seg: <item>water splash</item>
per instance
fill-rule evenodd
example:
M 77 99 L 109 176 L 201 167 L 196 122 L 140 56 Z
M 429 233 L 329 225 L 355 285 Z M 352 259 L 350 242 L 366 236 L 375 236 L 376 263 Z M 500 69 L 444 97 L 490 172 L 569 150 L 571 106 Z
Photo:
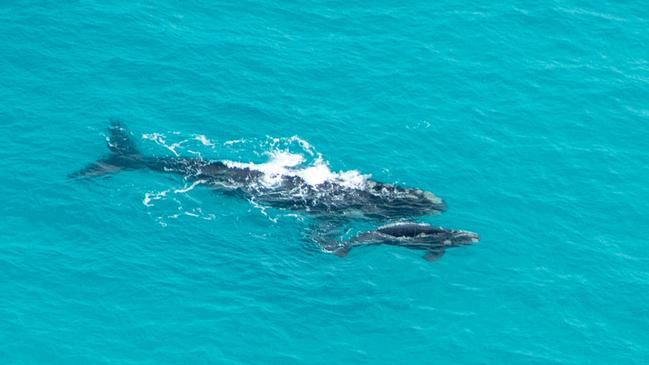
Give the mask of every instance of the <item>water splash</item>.
M 370 175 L 362 174 L 358 170 L 338 171 L 333 171 L 328 162 L 309 142 L 297 136 L 285 138 L 278 138 L 268 136 L 266 142 L 259 145 L 263 150 L 261 154 L 267 158 L 266 162 L 261 163 L 224 160 L 223 162 L 230 167 L 245 168 L 262 172 L 264 175 L 261 181 L 266 187 L 273 187 L 280 183 L 284 177 L 291 176 L 299 177 L 312 187 L 316 187 L 325 183 L 334 183 L 351 188 L 360 188 L 365 184 Z M 237 143 L 245 143 L 245 140 L 237 140 Z

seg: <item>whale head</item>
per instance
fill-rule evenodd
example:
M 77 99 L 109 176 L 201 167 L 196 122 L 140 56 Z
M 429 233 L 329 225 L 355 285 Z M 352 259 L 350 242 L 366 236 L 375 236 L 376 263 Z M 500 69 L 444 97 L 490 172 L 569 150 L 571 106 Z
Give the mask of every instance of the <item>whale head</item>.
M 372 198 L 370 206 L 376 209 L 378 218 L 385 218 L 389 219 L 410 216 L 433 214 L 437 214 L 446 211 L 446 203 L 440 198 L 431 192 L 419 189 L 399 186 L 398 185 L 370 182 L 368 185 L 368 191 Z
M 429 206 L 429 210 L 437 212 L 442 212 L 446 211 L 447 207 L 446 203 L 440 198 L 431 192 L 417 189 L 415 192 L 421 199 L 425 205 Z
M 480 238 L 478 234 L 473 232 L 462 230 L 446 230 L 441 234 L 443 237 L 442 243 L 445 245 L 452 246 L 466 245 L 475 243 L 479 242 Z

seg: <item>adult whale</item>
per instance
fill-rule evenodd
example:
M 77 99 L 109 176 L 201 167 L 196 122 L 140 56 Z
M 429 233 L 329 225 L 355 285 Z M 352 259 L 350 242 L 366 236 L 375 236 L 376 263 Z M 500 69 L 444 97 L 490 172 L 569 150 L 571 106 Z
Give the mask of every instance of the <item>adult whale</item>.
M 384 222 L 414 218 L 418 216 L 440 213 L 446 210 L 446 204 L 432 193 L 424 190 L 393 185 L 367 179 L 351 184 L 341 180 L 333 179 L 324 180 L 316 184 L 310 183 L 298 174 L 285 174 L 280 176 L 270 184 L 266 181 L 266 173 L 249 165 L 224 161 L 207 160 L 202 158 L 146 156 L 141 154 L 123 123 L 113 120 L 108 127 L 107 145 L 110 153 L 69 176 L 75 178 L 98 176 L 126 170 L 146 169 L 158 172 L 177 174 L 188 180 L 192 180 L 227 193 L 236 195 L 278 208 L 308 212 L 329 225 L 333 222 L 339 223 L 354 219 L 370 219 Z M 418 227 L 425 228 L 421 225 L 415 225 L 410 228 L 412 233 L 411 237 L 402 237 L 401 241 L 410 240 L 414 243 L 425 230 L 416 234 Z M 326 241 L 325 234 L 316 230 L 314 240 L 320 242 Z M 411 248 L 415 246 L 401 245 Z

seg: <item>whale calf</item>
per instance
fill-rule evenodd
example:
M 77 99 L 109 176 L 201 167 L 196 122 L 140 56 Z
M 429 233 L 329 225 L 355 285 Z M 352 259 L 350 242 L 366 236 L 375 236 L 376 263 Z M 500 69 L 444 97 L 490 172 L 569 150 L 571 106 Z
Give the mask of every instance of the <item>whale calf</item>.
M 479 241 L 479 235 L 473 232 L 461 230 L 456 230 L 438 227 L 423 223 L 399 222 L 380 227 L 375 230 L 363 232 L 350 239 L 345 241 L 323 242 L 322 246 L 325 251 L 333 253 L 339 256 L 345 256 L 352 247 L 385 244 L 425 251 L 423 257 L 430 261 L 438 258 L 442 256 L 447 248 L 471 244 L 475 243 Z
M 281 175 L 270 184 L 265 181 L 266 173 L 249 164 L 235 163 L 228 161 L 210 160 L 199 157 L 179 157 L 145 156 L 140 153 L 130 133 L 122 122 L 113 119 L 109 124 L 107 138 L 108 154 L 69 176 L 73 178 L 93 177 L 128 170 L 145 169 L 158 172 L 177 174 L 188 180 L 200 183 L 227 194 L 236 195 L 263 204 L 282 209 L 306 212 L 323 221 L 343 223 L 353 219 L 368 219 L 382 222 L 409 219 L 425 215 L 440 213 L 446 210 L 446 205 L 439 197 L 428 191 L 379 182 L 366 178 L 352 184 L 336 179 L 326 179 L 315 184 L 296 174 Z M 453 234 L 461 231 L 447 230 L 443 232 L 434 232 L 432 226 L 411 223 L 382 226 L 374 231 L 366 232 L 348 242 L 336 243 L 338 248 L 334 249 L 330 239 L 325 238 L 325 234 L 316 232 L 312 241 L 328 242 L 326 247 L 321 245 L 323 251 L 344 255 L 351 247 L 363 244 L 387 243 L 409 248 L 422 249 L 425 245 L 427 252 L 438 252 L 433 246 L 446 241 L 443 236 L 454 242 Z

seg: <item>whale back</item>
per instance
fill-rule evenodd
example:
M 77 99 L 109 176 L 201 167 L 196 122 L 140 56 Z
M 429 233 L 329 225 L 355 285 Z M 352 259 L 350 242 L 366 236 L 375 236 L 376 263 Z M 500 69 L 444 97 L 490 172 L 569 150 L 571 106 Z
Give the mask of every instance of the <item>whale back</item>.
M 432 235 L 430 234 L 440 233 L 444 232 L 444 229 L 432 226 L 427 224 L 415 223 L 396 223 L 377 228 L 377 231 L 381 233 L 395 237 L 415 237 L 423 234 Z

